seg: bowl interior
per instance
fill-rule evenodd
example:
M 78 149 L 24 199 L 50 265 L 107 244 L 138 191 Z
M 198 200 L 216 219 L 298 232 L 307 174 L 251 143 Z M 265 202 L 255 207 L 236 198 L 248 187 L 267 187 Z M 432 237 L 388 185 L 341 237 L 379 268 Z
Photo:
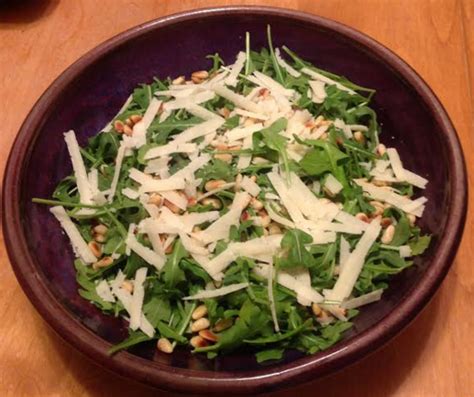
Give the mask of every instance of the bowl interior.
M 390 66 L 363 46 L 338 33 L 303 20 L 293 20 L 286 15 L 256 14 L 203 15 L 199 18 L 181 21 L 175 24 L 150 26 L 128 41 L 105 53 L 96 61 L 87 67 L 55 97 L 42 119 L 25 161 L 21 183 L 21 221 L 39 276 L 69 313 L 93 332 L 108 342 L 116 343 L 127 336 L 126 325 L 120 320 L 105 316 L 78 295 L 73 264 L 73 253 L 67 240 L 46 207 L 30 203 L 33 197 L 49 197 L 58 182 L 72 171 L 62 133 L 70 129 L 74 129 L 82 145 L 111 119 L 137 84 L 151 81 L 153 76 L 166 77 L 189 73 L 210 66 L 204 56 L 218 52 L 227 63 L 232 63 L 237 52 L 244 49 L 245 31 L 251 32 L 251 48 L 258 49 L 266 45 L 266 25 L 271 24 L 275 46 L 286 45 L 317 66 L 345 76 L 358 84 L 378 89 L 373 102 L 383 130 L 381 140 L 388 146 L 395 146 L 400 152 L 406 167 L 428 178 L 430 182 L 425 192 L 429 200 L 421 226 L 434 235 L 434 242 L 422 260 L 417 259 L 415 266 L 396 277 L 381 302 L 365 308 L 356 319 L 354 329 L 346 335 L 346 340 L 352 339 L 384 318 L 414 290 L 434 258 L 439 236 L 444 234 L 448 214 L 447 207 L 451 197 L 448 180 L 449 161 L 443 134 L 432 113 L 418 93 Z M 260 368 L 251 355 L 241 352 L 212 361 L 194 356 L 181 349 L 169 357 L 157 353 L 151 344 L 134 349 L 133 354 L 171 366 L 208 371 L 239 371 Z M 291 351 L 285 358 L 286 362 L 297 359 L 299 354 Z

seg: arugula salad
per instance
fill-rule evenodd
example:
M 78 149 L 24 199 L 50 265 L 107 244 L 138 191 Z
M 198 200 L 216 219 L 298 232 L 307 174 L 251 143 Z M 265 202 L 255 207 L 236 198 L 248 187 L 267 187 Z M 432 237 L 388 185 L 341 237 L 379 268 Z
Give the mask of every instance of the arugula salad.
M 427 199 L 421 195 L 428 181 L 404 167 L 397 150 L 379 143 L 380 127 L 370 101 L 376 91 L 356 85 L 341 76 L 317 68 L 285 47 L 274 49 L 269 28 L 267 49 L 252 50 L 247 32 L 245 50 L 237 54 L 234 63 L 226 66 L 218 54 L 210 55 L 210 70 L 198 70 L 190 75 L 154 81 L 136 88 L 112 121 L 80 148 L 73 130 L 63 134 L 74 172 L 59 183 L 51 199 L 36 198 L 32 201 L 48 205 L 69 238 L 76 256 L 75 264 L 80 295 L 111 316 L 121 317 L 129 329 L 129 338 L 109 349 L 111 354 L 140 343 L 154 341 L 159 352 L 170 353 L 179 345 L 212 358 L 239 348 L 254 352 L 258 362 L 280 359 L 287 348 L 311 354 L 334 345 L 352 325 L 360 307 L 379 300 L 391 277 L 405 269 L 429 246 L 430 236 L 422 234 L 416 222 L 422 215 Z

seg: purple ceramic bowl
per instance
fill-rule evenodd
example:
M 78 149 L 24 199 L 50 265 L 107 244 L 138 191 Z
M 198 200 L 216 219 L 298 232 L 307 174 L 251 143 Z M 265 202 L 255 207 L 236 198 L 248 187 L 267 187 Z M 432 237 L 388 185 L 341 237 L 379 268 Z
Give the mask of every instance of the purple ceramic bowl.
M 53 83 L 38 101 L 22 126 L 10 155 L 4 181 L 4 233 L 10 260 L 21 285 L 35 307 L 56 332 L 72 345 L 99 364 L 122 375 L 161 388 L 186 392 L 253 393 L 272 390 L 316 378 L 354 362 L 381 346 L 408 324 L 429 301 L 448 271 L 459 243 L 465 219 L 467 197 L 466 176 L 462 152 L 454 129 L 443 107 L 424 81 L 403 61 L 379 43 L 348 27 L 319 17 L 287 10 L 261 7 L 228 7 L 193 11 L 154 20 L 123 33 L 100 45 L 73 64 Z M 82 145 L 112 118 L 136 84 L 151 81 L 154 75 L 162 77 L 184 74 L 207 67 L 206 54 L 219 52 L 228 63 L 243 48 L 245 31 L 251 32 L 253 49 L 266 45 L 266 24 L 271 24 L 275 44 L 287 46 L 320 67 L 344 75 L 359 84 L 377 89 L 374 105 L 383 129 L 382 141 L 398 148 L 408 168 L 428 177 L 430 181 L 425 193 L 429 200 L 421 226 L 435 237 L 425 257 L 416 259 L 416 265 L 394 279 L 382 301 L 364 308 L 344 340 L 329 350 L 309 356 L 289 351 L 282 362 L 259 366 L 250 354 L 240 352 L 211 361 L 181 349 L 169 356 L 157 353 L 152 343 L 109 358 L 107 349 L 127 335 L 126 325 L 120 320 L 102 315 L 96 308 L 78 296 L 70 245 L 46 207 L 32 204 L 31 197 L 49 197 L 59 180 L 72 171 L 62 136 L 64 131 L 74 128 Z

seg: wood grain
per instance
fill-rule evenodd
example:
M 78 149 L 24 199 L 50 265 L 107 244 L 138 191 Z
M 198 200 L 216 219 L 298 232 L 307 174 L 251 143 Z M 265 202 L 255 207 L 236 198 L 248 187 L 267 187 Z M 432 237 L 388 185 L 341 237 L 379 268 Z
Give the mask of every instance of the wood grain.
M 472 136 L 474 101 L 474 4 L 472 0 L 330 0 L 228 1 L 183 0 L 178 2 L 154 0 L 133 1 L 129 0 L 44 0 L 24 2 L 16 9 L 0 8 L 0 168 L 2 175 L 9 150 L 22 121 L 35 101 L 61 71 L 89 49 L 123 30 L 156 17 L 193 8 L 227 4 L 264 4 L 297 9 L 331 18 L 352 26 L 370 35 L 396 52 L 416 69 L 427 81 L 447 108 L 461 139 L 470 173 L 469 184 L 473 186 L 474 165 Z M 280 397 L 294 395 L 309 396 L 318 391 L 329 397 L 346 396 L 437 397 L 474 395 L 474 360 L 472 303 L 474 299 L 474 267 L 469 263 L 473 256 L 473 218 L 471 197 L 464 238 L 454 266 L 436 297 L 412 325 L 387 346 L 363 361 L 341 372 L 319 381 L 275 394 Z M 97 367 L 61 341 L 41 320 L 23 294 L 12 272 L 1 238 L 0 248 L 0 319 L 0 396 L 107 396 L 111 395 L 170 396 L 124 380 Z

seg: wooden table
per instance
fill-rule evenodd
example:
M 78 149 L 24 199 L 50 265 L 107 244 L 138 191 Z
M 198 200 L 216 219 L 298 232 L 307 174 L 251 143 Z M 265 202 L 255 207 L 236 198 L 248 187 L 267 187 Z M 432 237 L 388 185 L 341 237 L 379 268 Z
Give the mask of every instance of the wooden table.
M 396 52 L 417 70 L 435 91 L 447 109 L 460 135 L 469 171 L 474 172 L 473 138 L 474 42 L 474 0 L 328 0 L 230 1 L 182 0 L 178 1 L 150 0 L 42 0 L 28 2 L 15 10 L 0 9 L 0 166 L 2 174 L 8 153 L 21 123 L 38 97 L 63 70 L 80 56 L 104 40 L 132 26 L 163 15 L 199 7 L 227 4 L 263 4 L 297 9 L 331 18 L 354 27 L 370 35 Z M 474 268 L 470 261 L 474 256 L 473 212 L 468 217 L 463 241 L 454 266 L 434 300 L 412 325 L 387 346 L 358 364 L 317 382 L 274 394 L 279 396 L 323 394 L 327 396 L 467 397 L 474 396 L 474 311 Z M 2 239 L 0 246 L 0 396 L 97 396 L 124 395 L 145 396 L 168 395 L 122 379 L 99 368 L 66 345 L 48 328 L 25 297 L 15 278 L 8 261 Z

